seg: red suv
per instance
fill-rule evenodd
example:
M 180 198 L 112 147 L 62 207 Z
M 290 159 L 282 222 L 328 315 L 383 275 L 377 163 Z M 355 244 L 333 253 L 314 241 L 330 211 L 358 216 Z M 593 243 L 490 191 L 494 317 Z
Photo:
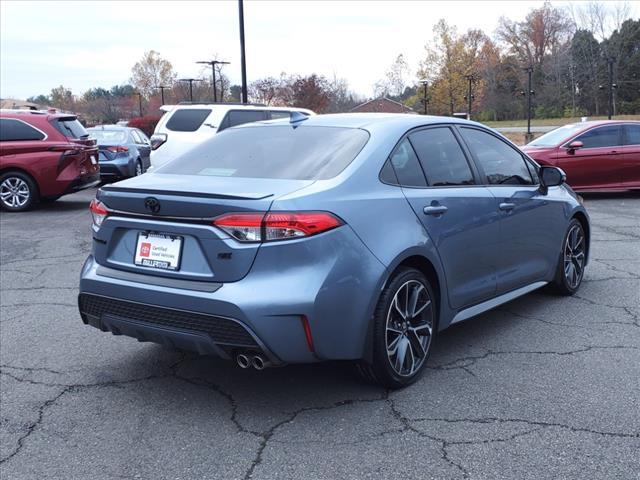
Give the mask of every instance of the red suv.
M 592 121 L 563 126 L 546 134 L 526 145 L 523 149 L 526 153 L 540 164 L 560 167 L 567 174 L 567 182 L 574 190 L 631 190 L 640 189 L 640 121 Z
M 97 185 L 100 181 L 98 159 L 98 150 L 95 139 L 90 139 L 87 132 L 75 116 L 48 112 L 21 110 L 0 110 L 0 207 L 12 211 L 25 211 L 41 200 L 54 200 L 66 194 Z

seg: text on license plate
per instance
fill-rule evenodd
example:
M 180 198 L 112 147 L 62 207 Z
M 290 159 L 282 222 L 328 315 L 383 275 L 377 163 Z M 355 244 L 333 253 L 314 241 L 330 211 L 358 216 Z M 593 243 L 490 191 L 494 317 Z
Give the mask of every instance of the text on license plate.
M 143 266 L 168 270 L 178 270 L 180 266 L 180 261 L 183 239 L 179 236 L 164 234 L 143 232 L 138 235 L 134 261 L 135 265 Z

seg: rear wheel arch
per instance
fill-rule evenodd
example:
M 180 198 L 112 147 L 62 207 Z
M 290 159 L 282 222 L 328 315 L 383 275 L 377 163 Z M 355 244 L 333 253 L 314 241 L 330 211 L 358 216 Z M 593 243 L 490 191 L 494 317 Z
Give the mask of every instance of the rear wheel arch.
M 5 167 L 0 169 L 0 176 L 4 175 L 8 173 L 15 172 L 28 176 L 36 187 L 36 194 L 40 197 L 40 187 L 38 182 L 34 175 L 28 171 L 24 169 L 19 167 L 15 167 L 11 166 L 12 167 Z

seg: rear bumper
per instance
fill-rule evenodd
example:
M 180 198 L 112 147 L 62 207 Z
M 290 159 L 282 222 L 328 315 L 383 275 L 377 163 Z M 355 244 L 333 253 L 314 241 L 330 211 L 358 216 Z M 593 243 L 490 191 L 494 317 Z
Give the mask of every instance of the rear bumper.
M 365 340 L 375 302 L 385 277 L 385 268 L 366 248 L 349 227 L 345 226 L 310 239 L 290 242 L 286 245 L 266 244 L 261 248 L 248 275 L 240 281 L 223 284 L 214 291 L 187 285 L 149 284 L 102 274 L 98 265 L 92 256 L 88 258 L 81 273 L 80 290 L 80 311 L 85 323 L 106 331 L 131 336 L 143 341 L 153 341 L 226 358 L 232 357 L 237 350 L 261 350 L 274 364 L 311 362 L 328 359 L 357 359 L 363 356 Z M 244 335 L 244 342 L 231 342 L 220 335 L 219 330 L 224 325 Z M 100 309 L 90 310 L 86 299 L 94 300 L 96 296 L 108 299 Z M 308 344 L 302 319 L 307 318 L 313 339 L 313 351 Z M 133 310 L 129 304 L 139 305 Z
M 99 184 L 101 179 L 99 173 L 95 173 L 78 177 L 67 185 L 63 194 L 67 194 L 72 193 L 89 188 L 95 187 Z
M 112 161 L 100 161 L 99 165 L 100 167 L 100 176 L 104 179 L 124 178 L 133 176 L 135 167 L 130 158 L 126 157 L 121 159 L 119 158 Z

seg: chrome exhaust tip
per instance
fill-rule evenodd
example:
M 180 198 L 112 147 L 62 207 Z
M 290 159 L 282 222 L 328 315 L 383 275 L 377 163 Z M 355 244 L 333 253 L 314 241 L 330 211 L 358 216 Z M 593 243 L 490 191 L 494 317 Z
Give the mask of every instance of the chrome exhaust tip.
M 262 370 L 270 366 L 272 364 L 262 356 L 260 355 L 254 355 L 251 362 L 252 366 L 257 370 Z
M 247 355 L 243 354 L 238 354 L 236 357 L 236 361 L 238 366 L 243 369 L 248 369 L 251 365 L 251 361 Z

